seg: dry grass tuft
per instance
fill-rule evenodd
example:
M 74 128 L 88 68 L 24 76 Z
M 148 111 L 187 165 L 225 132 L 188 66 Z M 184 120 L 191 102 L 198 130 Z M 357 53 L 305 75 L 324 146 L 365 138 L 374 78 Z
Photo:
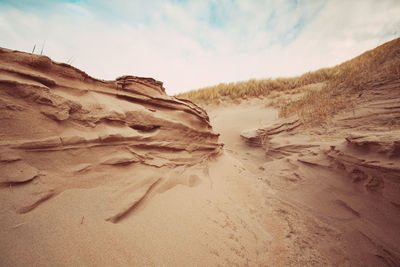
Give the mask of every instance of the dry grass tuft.
M 345 95 L 333 95 L 332 91 L 331 91 L 325 87 L 324 89 L 316 91 L 310 91 L 305 94 L 302 98 L 296 101 L 290 101 L 280 106 L 279 117 L 287 117 L 291 115 L 296 114 L 302 121 L 305 125 L 309 125 L 314 126 L 322 124 L 328 122 L 332 116 L 342 110 L 349 108 L 352 104 Z

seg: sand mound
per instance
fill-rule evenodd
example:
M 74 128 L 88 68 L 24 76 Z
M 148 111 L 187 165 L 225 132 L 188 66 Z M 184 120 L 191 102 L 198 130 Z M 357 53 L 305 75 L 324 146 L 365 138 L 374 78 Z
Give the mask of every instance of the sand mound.
M 94 79 L 83 72 L 68 65 L 54 62 L 47 57 L 0 49 L 0 114 L 2 121 L 0 128 L 1 135 L 0 148 L 1 161 L 0 165 L 1 179 L 0 183 L 4 188 L 19 185 L 18 194 L 32 194 L 14 207 L 18 211 L 25 213 L 34 209 L 44 202 L 68 189 L 96 187 L 110 183 L 115 185 L 122 181 L 127 186 L 133 185 L 130 191 L 135 197 L 131 198 L 104 218 L 116 222 L 133 209 L 148 193 L 160 179 L 159 168 L 173 168 L 193 165 L 219 153 L 221 147 L 218 143 L 218 135 L 212 132 L 208 117 L 204 110 L 188 101 L 183 101 L 166 95 L 162 83 L 151 78 L 144 78 L 132 76 L 123 76 L 114 81 L 105 81 Z M 136 169 L 139 165 L 148 167 L 149 173 L 143 176 L 128 180 L 125 174 L 120 174 L 118 169 Z M 96 172 L 101 172 L 102 176 L 96 177 Z M 105 179 L 119 173 L 118 177 Z

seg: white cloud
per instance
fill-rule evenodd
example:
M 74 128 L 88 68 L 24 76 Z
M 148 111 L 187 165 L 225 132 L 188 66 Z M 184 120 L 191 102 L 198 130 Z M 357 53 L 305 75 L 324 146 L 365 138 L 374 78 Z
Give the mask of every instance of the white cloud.
M 149 1 L 144 4 L 140 1 L 118 1 L 97 1 L 95 6 L 89 2 L 85 4 L 62 3 L 53 5 L 49 11 L 2 5 L 0 11 L 0 46 L 31 52 L 34 43 L 39 47 L 46 41 L 44 53 L 57 61 L 67 62 L 73 56 L 73 65 L 98 78 L 113 79 L 121 75 L 128 74 L 153 77 L 164 82 L 168 93 L 172 94 L 213 84 L 258 78 L 296 75 L 322 67 L 335 65 L 400 35 L 400 3 L 396 1 L 301 1 L 297 4 L 293 1 L 189 1 L 183 4 L 161 1 Z

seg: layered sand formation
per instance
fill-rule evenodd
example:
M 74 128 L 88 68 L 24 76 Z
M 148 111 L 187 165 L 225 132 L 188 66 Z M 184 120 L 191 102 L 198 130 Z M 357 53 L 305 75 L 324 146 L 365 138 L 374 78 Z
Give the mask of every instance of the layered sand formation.
M 86 187 L 82 183 L 92 173 L 101 170 L 102 175 L 107 175 L 108 171 L 113 172 L 113 168 L 141 165 L 157 168 L 165 167 L 170 168 L 195 164 L 219 153 L 218 135 L 212 132 L 206 112 L 189 101 L 183 101 L 166 95 L 162 83 L 151 78 L 144 78 L 132 76 L 123 76 L 114 81 L 103 81 L 92 78 L 83 72 L 68 65 L 52 62 L 48 57 L 1 49 L 0 54 L 0 106 L 2 121 L 0 126 L 1 138 L 0 148 L 2 177 L 0 183 L 3 188 L 28 184 L 31 197 L 17 204 L 17 211 L 23 214 L 34 209 L 39 205 L 67 189 Z M 136 198 L 110 214 L 109 220 L 116 222 L 126 215 L 148 192 L 154 185 L 160 182 L 159 178 L 132 180 L 139 193 Z M 98 184 L 103 184 L 105 180 L 99 179 Z M 73 179 L 77 182 L 65 182 Z

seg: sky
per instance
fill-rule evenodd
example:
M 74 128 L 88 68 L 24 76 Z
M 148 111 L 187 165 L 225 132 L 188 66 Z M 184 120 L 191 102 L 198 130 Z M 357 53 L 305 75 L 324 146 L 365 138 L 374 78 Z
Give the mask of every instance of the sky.
M 265 0 L 141 0 L 112 0 L 66 0 L 62 1 L 26 0 L 0 0 L 0 47 L 30 52 L 36 44 L 35 53 L 40 53 L 43 47 L 43 54 L 58 62 L 68 63 L 99 79 L 112 80 L 123 75 L 151 77 L 164 82 L 167 93 L 171 95 L 216 84 L 256 79 L 296 76 L 306 72 L 335 65 L 400 36 L 400 0 L 283 0 L 279 1 Z

